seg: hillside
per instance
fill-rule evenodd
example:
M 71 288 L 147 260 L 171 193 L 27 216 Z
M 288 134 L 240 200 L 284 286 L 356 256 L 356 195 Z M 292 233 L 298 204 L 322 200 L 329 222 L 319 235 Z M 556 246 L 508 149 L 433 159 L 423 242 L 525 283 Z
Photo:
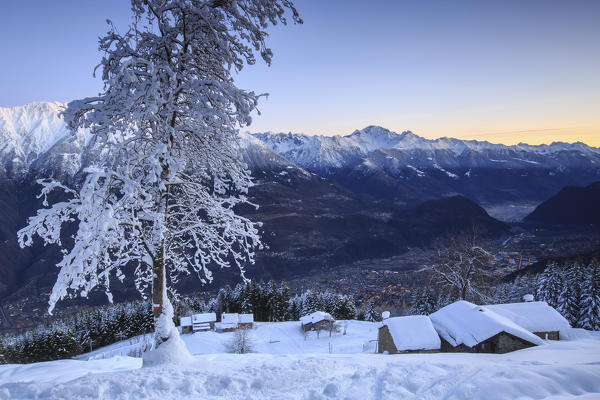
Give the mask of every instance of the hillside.
M 525 221 L 539 224 L 550 225 L 595 225 L 600 226 L 600 182 L 595 182 L 585 187 L 569 186 L 564 188 L 556 194 L 536 207 L 534 211 L 525 218 Z
M 489 207 L 490 201 L 501 207 L 506 200 L 511 207 L 518 201 L 533 201 L 551 190 L 569 184 L 585 183 L 599 174 L 600 150 L 580 144 L 555 143 L 547 146 L 507 146 L 445 138 L 430 141 L 410 132 L 398 134 L 382 128 L 371 126 L 346 136 L 329 137 L 294 134 L 240 134 L 240 151 L 256 183 L 248 195 L 259 209 L 249 207 L 238 210 L 253 220 L 264 222 L 260 232 L 267 247 L 257 254 L 256 263 L 247 273 L 249 278 L 286 280 L 304 277 L 342 265 L 382 260 L 403 254 L 409 247 L 426 246 L 443 236 L 477 226 L 491 236 L 506 233 L 506 225 L 490 217 L 481 206 Z M 59 113 L 64 105 L 57 103 L 33 103 L 24 106 L 0 109 L 0 270 L 4 278 L 0 284 L 0 302 L 16 307 L 8 314 L 26 318 L 45 308 L 49 291 L 57 276 L 56 263 L 61 258 L 57 247 L 44 247 L 38 242 L 33 248 L 19 249 L 15 234 L 41 206 L 36 179 L 54 177 L 73 187 L 81 180 L 81 169 L 103 159 L 90 144 L 88 131 L 82 130 L 73 135 L 67 131 Z M 132 287 L 115 282 L 112 289 L 118 302 L 139 296 Z M 209 289 L 240 280 L 236 268 L 223 270 Z M 181 281 L 180 288 L 183 293 L 199 290 L 200 285 L 195 279 Z M 89 304 L 99 304 L 107 301 L 102 293 L 93 293 Z M 69 231 L 65 231 L 63 237 L 68 243 Z

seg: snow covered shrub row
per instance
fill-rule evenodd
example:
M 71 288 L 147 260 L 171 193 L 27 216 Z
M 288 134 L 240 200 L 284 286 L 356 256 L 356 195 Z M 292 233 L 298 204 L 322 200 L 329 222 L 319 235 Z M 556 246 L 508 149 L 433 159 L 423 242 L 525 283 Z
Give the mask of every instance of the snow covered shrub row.
M 65 320 L 52 322 L 22 334 L 10 337 L 4 337 L 0 342 L 0 362 L 7 363 L 25 363 L 54 360 L 67 358 L 138 335 L 153 331 L 153 318 L 149 303 L 140 301 L 131 303 L 93 308 L 79 311 L 70 318 Z

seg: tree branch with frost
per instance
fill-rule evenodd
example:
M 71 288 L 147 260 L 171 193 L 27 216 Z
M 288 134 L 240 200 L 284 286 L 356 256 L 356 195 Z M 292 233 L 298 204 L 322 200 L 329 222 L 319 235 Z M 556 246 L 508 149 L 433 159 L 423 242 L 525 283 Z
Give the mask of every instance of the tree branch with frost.
M 492 254 L 477 244 L 478 238 L 476 232 L 459 234 L 447 239 L 446 242 L 439 243 L 435 259 L 432 263 L 433 280 L 441 290 L 448 292 L 455 298 L 469 300 L 484 300 L 488 297 L 486 293 L 491 279 L 491 263 L 493 258 Z

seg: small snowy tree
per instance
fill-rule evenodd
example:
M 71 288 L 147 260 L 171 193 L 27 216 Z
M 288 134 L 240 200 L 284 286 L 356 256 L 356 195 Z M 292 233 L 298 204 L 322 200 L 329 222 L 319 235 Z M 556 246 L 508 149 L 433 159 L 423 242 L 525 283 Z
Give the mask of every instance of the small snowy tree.
M 546 267 L 538 282 L 536 297 L 539 300 L 547 302 L 551 306 L 558 309 L 559 303 L 559 298 L 564 286 L 564 277 L 563 270 L 559 267 L 557 263 L 553 263 Z
M 376 322 L 381 320 L 381 314 L 375 309 L 375 305 L 373 299 L 370 299 L 366 304 L 364 310 L 364 319 L 365 321 Z
M 563 286 L 558 298 L 557 310 L 570 322 L 572 326 L 577 327 L 580 316 L 581 294 L 581 286 L 583 279 L 583 268 L 579 263 L 575 262 L 570 264 L 565 270 L 563 276 Z
M 582 285 L 579 324 L 582 328 L 590 330 L 600 330 L 600 263 L 596 261 L 589 265 L 585 270 L 584 280 Z
M 47 196 L 54 190 L 63 191 L 70 199 L 40 210 L 18 234 L 21 247 L 32 245 L 34 235 L 40 236 L 46 244 L 61 244 L 61 227 L 75 220 L 79 224 L 72 248 L 66 250 L 58 265 L 60 272 L 51 294 L 49 313 L 60 299 L 73 295 L 85 296 L 96 286 L 104 286 L 110 301 L 110 276 L 125 279 L 125 266 L 135 266 L 135 284 L 141 292 L 151 285 L 155 325 L 155 347 L 178 335 L 172 322 L 173 310 L 167 295 L 168 284 L 176 282 L 179 276 L 195 273 L 203 283 L 213 280 L 211 266 L 226 267 L 234 263 L 244 275 L 244 262 L 253 262 L 255 249 L 260 246 L 256 224 L 234 212 L 235 207 L 248 202 L 246 196 L 252 180 L 238 152 L 237 129 L 251 122 L 250 114 L 256 107 L 259 95 L 236 88 L 231 74 L 247 64 L 255 64 L 255 50 L 269 64 L 273 53 L 265 46 L 266 28 L 269 24 L 286 23 L 285 10 L 291 10 L 294 22 L 301 22 L 290 0 L 131 0 L 134 21 L 127 33 L 121 34 L 113 26 L 100 41 L 100 50 L 105 54 L 100 64 L 105 85 L 103 94 L 69 103 L 63 115 L 70 129 L 90 128 L 92 135 L 91 147 L 102 161 L 85 169 L 83 180 L 75 190 L 52 180 L 40 181 L 44 205 L 48 206 Z
M 487 295 L 486 291 L 492 279 L 491 270 L 492 255 L 479 244 L 475 233 L 457 235 L 449 238 L 447 242 L 439 245 L 433 265 L 433 279 L 437 286 L 447 292 L 451 298 L 456 299 L 474 301 L 487 300 Z
M 252 330 L 244 328 L 242 328 L 235 331 L 231 340 L 227 345 L 228 352 L 238 354 L 244 354 L 249 353 L 253 351 L 253 343 L 250 332 Z
M 436 298 L 432 292 L 429 288 L 418 288 L 415 292 L 411 309 L 411 314 L 416 315 L 427 315 L 431 314 L 437 310 L 437 304 Z

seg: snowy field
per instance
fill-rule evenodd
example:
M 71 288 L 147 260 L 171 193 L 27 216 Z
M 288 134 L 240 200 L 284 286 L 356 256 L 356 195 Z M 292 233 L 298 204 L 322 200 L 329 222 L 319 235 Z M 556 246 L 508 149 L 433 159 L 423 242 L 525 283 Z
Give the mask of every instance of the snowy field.
M 578 331 L 578 339 L 548 343 L 544 345 L 503 355 L 481 354 L 431 354 L 385 355 L 373 354 L 378 323 L 348 321 L 346 336 L 340 332 L 331 337 L 324 331 L 318 339 L 313 332 L 307 338 L 301 333 L 298 322 L 260 323 L 252 331 L 255 353 L 242 355 L 225 353 L 226 345 L 233 333 L 219 334 L 211 332 L 182 335 L 188 348 L 196 357 L 193 363 L 184 365 L 141 368 L 141 359 L 111 354 L 131 350 L 132 342 L 128 341 L 101 349 L 81 357 L 88 360 L 65 360 L 25 365 L 0 365 L 0 399 L 311 399 L 600 399 L 600 337 Z

